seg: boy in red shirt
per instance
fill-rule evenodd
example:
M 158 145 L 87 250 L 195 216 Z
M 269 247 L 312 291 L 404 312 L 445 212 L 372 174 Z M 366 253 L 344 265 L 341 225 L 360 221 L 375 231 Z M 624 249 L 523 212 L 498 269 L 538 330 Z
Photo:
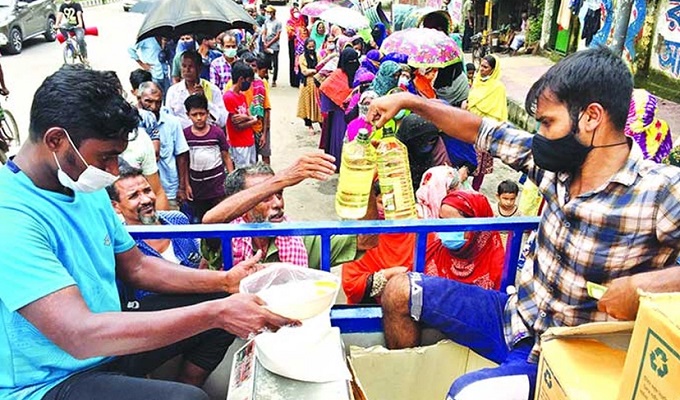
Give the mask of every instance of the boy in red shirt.
M 254 76 L 254 72 L 249 65 L 241 61 L 236 61 L 232 67 L 232 87 L 226 91 L 223 97 L 224 103 L 229 115 L 226 126 L 227 136 L 230 147 L 229 151 L 235 168 L 245 167 L 256 163 L 256 151 L 254 135 L 252 127 L 258 122 L 257 118 L 250 115 L 247 101 L 245 95 L 242 93 L 248 90 L 252 84 Z

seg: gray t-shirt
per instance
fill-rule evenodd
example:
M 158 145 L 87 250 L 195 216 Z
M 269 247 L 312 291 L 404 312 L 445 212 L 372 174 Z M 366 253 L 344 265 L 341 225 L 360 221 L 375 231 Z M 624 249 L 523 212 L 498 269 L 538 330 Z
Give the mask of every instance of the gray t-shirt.
M 265 22 L 264 26 L 265 34 L 265 43 L 271 41 L 275 36 L 281 32 L 282 26 L 281 22 L 275 19 L 276 20 L 270 20 Z M 281 37 L 273 43 L 268 47 L 273 51 L 280 51 L 280 46 L 279 42 Z

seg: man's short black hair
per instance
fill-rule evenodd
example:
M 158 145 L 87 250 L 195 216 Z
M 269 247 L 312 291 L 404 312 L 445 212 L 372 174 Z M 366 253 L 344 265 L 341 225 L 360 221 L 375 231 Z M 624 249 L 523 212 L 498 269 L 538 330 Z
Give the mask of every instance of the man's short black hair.
M 144 70 L 140 68 L 140 69 L 133 70 L 130 74 L 129 79 L 130 84 L 133 90 L 137 90 L 142 83 L 152 81 L 152 74 L 148 71 Z
M 122 162 L 119 171 L 118 179 L 112 184 L 106 187 L 106 190 L 110 200 L 118 202 L 120 201 L 120 195 L 116 187 L 116 183 L 122 180 L 130 178 L 134 178 L 140 176 L 144 176 L 141 169 L 135 168 L 126 163 L 123 166 Z
M 632 75 L 621 58 L 605 47 L 585 50 L 570 55 L 548 70 L 532 87 L 527 96 L 525 106 L 528 113 L 534 116 L 539 99 L 543 96 L 550 96 L 567 107 L 573 123 L 578 124 L 579 113 L 592 103 L 599 103 L 607 113 L 615 129 L 623 131 L 627 118 L 633 87 Z
M 196 37 L 196 41 L 198 44 L 202 44 L 204 40 L 211 40 L 215 39 L 215 36 L 202 33 L 198 33 L 195 37 Z
M 252 78 L 254 77 L 254 71 L 249 65 L 244 62 L 239 60 L 234 63 L 232 67 L 232 82 L 235 84 L 241 77 L 245 79 Z
M 519 192 L 519 187 L 515 181 L 507 179 L 498 184 L 497 193 L 499 196 L 503 194 L 513 194 L 517 195 Z
M 256 57 L 257 70 L 258 69 L 265 69 L 269 70 L 271 65 L 270 60 L 265 57 L 263 56 L 265 55 L 260 55 Z
M 195 50 L 187 50 L 181 54 L 181 59 L 188 58 L 194 62 L 196 69 L 201 68 L 202 64 L 202 56 Z
M 208 101 L 204 94 L 192 94 L 185 100 L 184 105 L 187 113 L 193 109 L 197 109 L 208 110 Z
M 256 57 L 252 52 L 248 51 L 239 56 L 240 59 L 246 63 L 249 64 L 256 62 Z
M 114 140 L 127 140 L 129 133 L 135 130 L 140 119 L 137 109 L 127 102 L 120 91 L 120 81 L 112 78 L 104 72 L 73 66 L 64 66 L 53 74 L 45 79 L 35 93 L 30 113 L 29 138 L 35 144 L 42 139 L 47 130 L 53 127 L 59 127 L 67 130 L 76 147 L 85 139 Z

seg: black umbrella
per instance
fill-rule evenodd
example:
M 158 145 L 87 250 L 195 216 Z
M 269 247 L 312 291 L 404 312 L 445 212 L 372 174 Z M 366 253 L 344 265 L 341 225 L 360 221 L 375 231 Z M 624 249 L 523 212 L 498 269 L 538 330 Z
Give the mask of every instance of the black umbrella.
M 146 38 L 155 36 L 178 37 L 184 34 L 193 34 L 202 33 L 215 35 L 230 29 L 243 29 L 252 30 L 256 22 L 243 8 L 232 0 L 158 0 L 156 6 L 149 11 L 138 33 L 137 40 L 140 41 Z

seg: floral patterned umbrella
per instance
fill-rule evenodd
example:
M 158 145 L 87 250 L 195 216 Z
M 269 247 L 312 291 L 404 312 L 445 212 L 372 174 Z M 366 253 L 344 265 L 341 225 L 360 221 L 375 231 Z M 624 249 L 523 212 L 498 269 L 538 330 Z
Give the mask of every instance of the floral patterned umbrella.
M 332 3 L 328 1 L 325 1 L 316 1 L 305 5 L 301 8 L 300 13 L 306 16 L 315 18 L 319 17 L 322 13 L 330 8 L 337 7 L 336 4 Z
M 455 41 L 444 33 L 433 29 L 425 28 L 411 28 L 393 33 L 385 39 L 381 47 L 382 54 L 397 53 L 408 55 L 408 65 L 418 68 L 422 67 L 443 68 L 461 60 L 462 53 Z
M 319 16 L 319 18 L 327 22 L 341 27 L 347 29 L 359 30 L 364 28 L 368 28 L 370 25 L 368 18 L 363 15 L 360 11 L 353 9 L 342 7 L 334 7 L 322 12 Z

